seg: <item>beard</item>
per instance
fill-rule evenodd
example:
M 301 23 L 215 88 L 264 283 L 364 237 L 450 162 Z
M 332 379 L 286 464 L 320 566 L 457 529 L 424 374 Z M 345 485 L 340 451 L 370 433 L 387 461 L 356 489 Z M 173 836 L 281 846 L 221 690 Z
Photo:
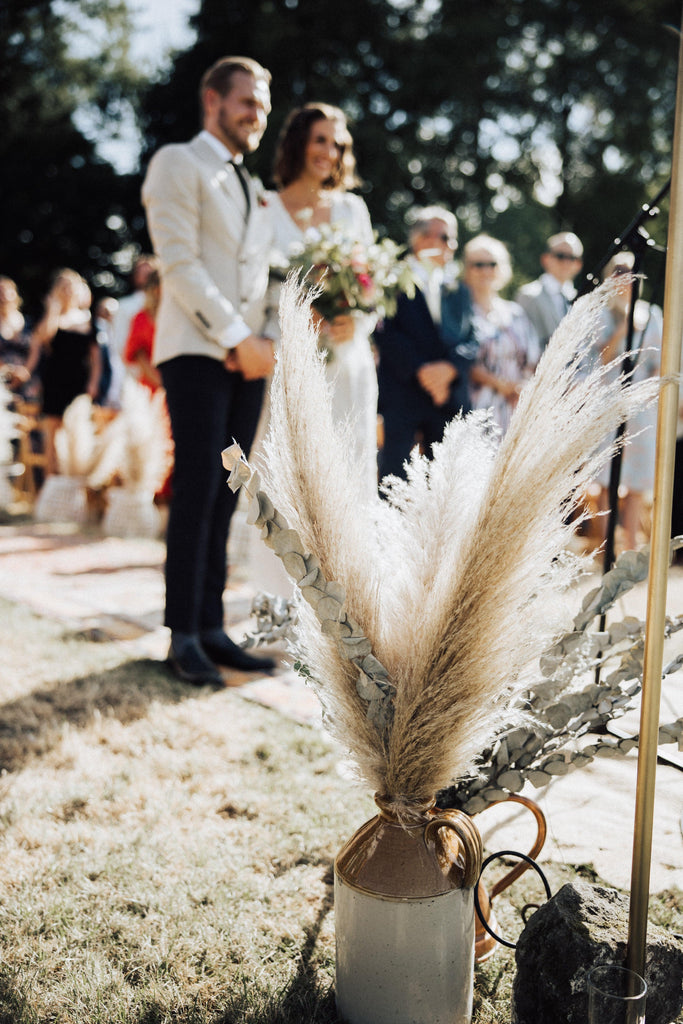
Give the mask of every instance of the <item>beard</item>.
M 247 134 L 239 123 L 234 121 L 221 112 L 218 118 L 218 125 L 229 148 L 234 152 L 248 154 L 256 150 L 258 146 L 263 133 L 257 128 L 247 129 Z

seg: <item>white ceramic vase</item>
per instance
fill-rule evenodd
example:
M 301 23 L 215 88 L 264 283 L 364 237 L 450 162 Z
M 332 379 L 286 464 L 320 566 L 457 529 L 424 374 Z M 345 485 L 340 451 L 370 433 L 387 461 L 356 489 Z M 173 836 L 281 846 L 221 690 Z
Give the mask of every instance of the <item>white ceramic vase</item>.
M 34 516 L 37 522 L 47 522 L 56 523 L 61 522 L 82 524 L 86 522 L 88 515 L 87 492 L 84 478 L 65 475 L 50 475 L 46 479 L 39 493 L 34 510 Z
M 470 817 L 461 812 L 431 809 L 409 824 L 401 824 L 385 810 L 379 798 L 380 814 L 362 826 L 341 850 L 335 862 L 336 1002 L 339 1016 L 348 1024 L 470 1024 L 472 1012 L 475 924 L 474 919 L 474 889 L 481 867 L 481 838 Z
M 107 494 L 107 507 L 102 524 L 103 532 L 108 536 L 127 538 L 157 538 L 161 530 L 161 520 L 159 511 L 154 502 L 154 496 L 152 492 L 123 487 L 111 487 Z

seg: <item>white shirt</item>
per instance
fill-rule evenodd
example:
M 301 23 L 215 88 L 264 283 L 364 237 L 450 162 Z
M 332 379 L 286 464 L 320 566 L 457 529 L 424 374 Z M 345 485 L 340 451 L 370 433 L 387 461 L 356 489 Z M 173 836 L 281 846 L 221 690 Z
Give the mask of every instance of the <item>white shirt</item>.
M 424 296 L 431 316 L 436 325 L 441 323 L 441 294 L 444 277 L 444 271 L 442 267 L 421 261 L 414 256 L 410 256 L 409 261 L 418 285 Z

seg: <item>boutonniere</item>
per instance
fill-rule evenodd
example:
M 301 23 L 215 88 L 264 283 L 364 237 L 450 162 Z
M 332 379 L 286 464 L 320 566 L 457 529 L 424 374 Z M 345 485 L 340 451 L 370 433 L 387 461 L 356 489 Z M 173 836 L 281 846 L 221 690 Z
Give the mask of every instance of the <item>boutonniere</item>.
M 253 177 L 252 180 L 256 195 L 257 205 L 262 208 L 268 207 L 268 199 L 266 191 L 261 180 L 257 177 Z

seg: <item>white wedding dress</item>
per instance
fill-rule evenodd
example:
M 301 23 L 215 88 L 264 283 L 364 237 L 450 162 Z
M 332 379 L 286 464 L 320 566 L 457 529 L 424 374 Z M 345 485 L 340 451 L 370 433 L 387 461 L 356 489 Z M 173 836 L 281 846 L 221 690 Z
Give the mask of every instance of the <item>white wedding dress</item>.
M 352 340 L 335 346 L 333 359 L 326 365 L 326 375 L 332 386 L 332 412 L 335 423 L 348 421 L 353 454 L 361 471 L 368 502 L 378 499 L 377 467 L 377 409 L 378 389 L 375 362 L 369 338 L 375 322 L 372 316 L 358 316 L 356 320 L 356 329 Z M 263 542 L 253 527 L 247 527 L 246 542 L 239 544 L 245 557 L 249 579 L 257 592 L 288 597 L 292 594 L 293 584 L 279 559 Z M 369 213 L 363 199 L 351 193 L 340 193 L 333 196 L 330 224 L 343 226 L 350 239 L 368 245 L 374 240 Z M 304 233 L 284 207 L 276 192 L 268 192 L 266 198 L 274 249 L 272 262 L 281 265 L 287 263 L 291 247 L 304 240 Z M 279 341 L 278 306 L 281 284 L 272 280 L 268 294 L 266 335 Z M 261 419 L 250 458 L 258 469 L 261 457 L 261 441 L 267 430 L 270 402 L 266 391 Z M 239 529 L 230 531 L 236 545 Z M 246 510 L 242 508 L 241 522 Z
M 353 448 L 353 455 L 362 471 L 368 501 L 377 495 L 377 408 L 378 388 L 375 362 L 369 338 L 375 323 L 373 316 L 354 316 L 356 327 L 353 338 L 347 342 L 333 346 L 332 357 L 326 367 L 327 377 L 332 386 L 332 413 L 336 423 L 348 421 Z M 363 199 L 352 193 L 339 192 L 332 195 L 330 224 L 341 228 L 351 241 L 357 241 L 367 246 L 374 240 L 369 213 Z M 270 217 L 276 260 L 285 264 L 293 246 L 304 241 L 304 232 L 284 207 L 277 193 L 267 193 L 267 210 Z M 277 302 L 278 288 L 273 293 Z

